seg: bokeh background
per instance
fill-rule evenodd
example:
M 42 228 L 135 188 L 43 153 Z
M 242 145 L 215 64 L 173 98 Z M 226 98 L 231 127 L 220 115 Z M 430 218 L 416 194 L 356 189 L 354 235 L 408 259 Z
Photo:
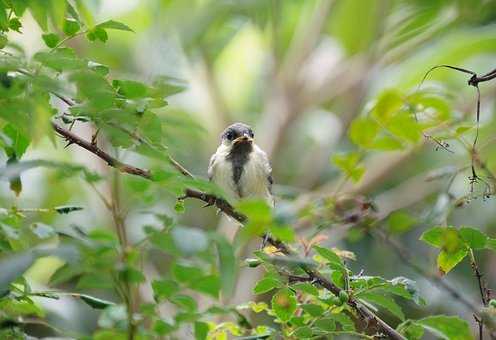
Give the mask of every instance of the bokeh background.
M 469 309 L 441 286 L 419 274 L 419 270 L 447 282 L 469 301 L 479 304 L 478 288 L 467 260 L 443 278 L 437 271 L 435 261 L 437 252 L 420 241 L 419 236 L 426 228 L 439 224 L 475 226 L 492 236 L 496 235 L 494 198 L 482 199 L 483 184 L 478 184 L 470 194 L 470 156 L 460 140 L 450 140 L 453 127 L 437 127 L 436 137 L 450 144 L 448 152 L 427 137 L 398 147 L 367 149 L 361 155 L 361 164 L 366 171 L 358 182 L 345 179 L 331 159 L 333 155 L 360 149 L 350 138 L 350 129 L 357 118 L 366 115 L 381 94 L 391 90 L 409 96 L 416 91 L 425 73 L 436 64 L 448 64 L 463 67 L 482 74 L 496 67 L 496 2 L 481 0 L 271 0 L 87 0 L 86 4 L 98 22 L 113 19 L 126 23 L 135 33 L 111 31 L 108 43 L 90 42 L 82 37 L 67 42 L 80 55 L 110 67 L 112 77 L 151 82 L 159 76 L 173 77 L 186 84 L 186 91 L 168 98 L 169 106 L 157 111 L 163 123 L 162 132 L 170 153 L 196 175 L 205 177 L 209 158 L 216 149 L 221 131 L 231 122 L 242 121 L 254 127 L 256 141 L 267 153 L 272 162 L 278 215 L 289 215 L 313 201 L 327 197 L 351 197 L 373 200 L 384 240 L 367 232 L 367 227 L 337 223 L 318 225 L 314 219 L 301 219 L 294 226 L 302 239 L 309 239 L 319 226 L 326 238 L 323 244 L 355 252 L 358 259 L 348 263 L 354 271 L 388 278 L 403 276 L 415 279 L 428 303 L 425 307 L 404 304 L 407 316 L 418 317 L 435 313 L 460 315 L 475 325 Z M 67 215 L 40 214 L 37 218 L 56 227 L 76 224 L 84 229 L 111 226 L 109 215 L 92 188 L 69 181 L 58 181 L 51 170 L 38 168 L 22 173 L 23 190 L 18 198 L 9 189 L 9 182 L 0 182 L 0 206 L 29 208 L 71 204 L 84 206 L 86 212 Z M 139 180 L 127 179 L 123 205 L 128 208 L 127 226 L 130 239 L 136 241 L 143 237 L 143 226 L 156 223 L 155 218 L 142 212 L 148 210 L 174 215 L 182 225 L 209 230 L 220 230 L 233 237 L 234 224 L 224 220 L 212 209 L 201 209 L 199 203 L 187 201 L 185 214 L 178 215 L 173 209 L 175 197 L 165 190 L 150 189 Z M 469 145 L 474 138 L 476 91 L 467 85 L 468 76 L 454 71 L 438 69 L 423 83 L 422 90 L 441 94 L 443 99 L 438 105 L 468 130 L 461 138 Z M 56 301 L 40 299 L 51 315 L 54 323 L 89 335 L 95 327 L 98 315 L 82 304 L 69 298 Z M 481 84 L 481 127 L 479 139 L 480 155 L 491 171 L 496 171 L 495 126 L 495 85 L 490 82 Z M 24 159 L 46 159 L 78 162 L 104 174 L 108 170 L 102 161 L 75 146 L 64 149 L 60 142 L 56 148 L 49 139 L 40 139 L 30 147 Z M 21 45 L 29 57 L 45 47 L 39 37 L 42 32 L 27 12 L 23 19 L 23 34 L 10 33 L 9 38 Z M 43 288 L 52 273 L 62 264 L 50 257 L 37 262 L 26 275 L 33 284 Z M 495 254 L 483 251 L 476 255 L 490 287 L 496 283 Z M 144 268 L 152 278 L 167 269 L 159 254 L 153 254 Z M 134 165 L 151 162 L 131 153 L 123 153 L 121 158 Z M 238 288 L 234 302 L 248 301 L 251 290 Z M 92 134 L 86 127 L 76 125 L 75 130 L 88 139 Z M 406 265 L 397 248 L 419 267 Z M 241 282 L 248 279 L 242 268 L 239 273 Z M 141 293 L 146 297 L 150 292 L 143 288 Z

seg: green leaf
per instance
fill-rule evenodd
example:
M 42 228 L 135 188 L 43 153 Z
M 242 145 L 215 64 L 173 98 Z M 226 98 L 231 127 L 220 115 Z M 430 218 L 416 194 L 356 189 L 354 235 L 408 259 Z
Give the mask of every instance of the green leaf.
M 11 124 L 6 124 L 2 130 L 3 134 L 9 138 L 8 142 L 6 146 L 6 152 L 8 157 L 11 157 L 15 155 L 16 159 L 21 159 L 26 150 L 30 143 L 30 141 L 27 136 L 26 136 L 17 128 Z
M 76 55 L 73 49 L 67 48 L 58 48 L 49 52 L 40 52 L 35 54 L 34 59 L 38 61 L 44 65 L 55 70 L 59 72 L 80 69 L 85 67 L 86 63 L 78 57 Z
M 410 215 L 404 212 L 400 211 L 396 211 L 391 214 L 388 218 L 388 227 L 389 231 L 396 233 L 403 233 L 409 231 L 414 224 L 416 223 L 416 219 Z
M 89 295 L 83 294 L 76 294 L 75 296 L 79 297 L 79 298 L 91 307 L 95 309 L 103 309 L 109 306 L 115 305 L 114 303 L 109 301 L 97 298 L 94 297 Z
M 64 22 L 63 29 L 64 33 L 68 36 L 72 36 L 79 32 L 80 28 L 80 25 L 78 21 L 70 18 L 66 18 Z
M 219 236 L 215 237 L 215 241 L 217 248 L 218 257 L 219 263 L 219 268 L 221 280 L 221 286 L 224 298 L 230 297 L 233 293 L 235 288 L 236 283 L 237 271 L 237 263 L 236 258 L 235 251 L 233 247 L 224 237 Z
M 365 148 L 369 148 L 372 146 L 375 139 L 379 131 L 379 125 L 373 120 L 368 117 L 359 117 L 352 121 L 349 131 L 349 135 L 352 142 L 361 147 Z
M 156 320 L 153 326 L 153 329 L 158 335 L 163 336 L 164 336 L 170 333 L 175 329 L 173 326 L 166 322 L 162 320 Z
M 31 13 L 33 17 L 43 31 L 46 31 L 48 27 L 48 23 L 47 16 L 48 5 L 47 1 L 33 0 L 29 0 L 29 5 Z
M 358 295 L 358 297 L 363 299 L 373 304 L 380 306 L 384 308 L 403 321 L 406 318 L 400 306 L 395 302 L 393 298 L 384 295 L 379 293 L 366 292 Z
M 128 80 L 113 80 L 112 86 L 117 89 L 118 93 L 130 99 L 142 98 L 147 96 L 148 92 L 148 87 L 144 84 L 140 82 Z
M 303 326 L 298 328 L 292 333 L 293 338 L 294 337 L 296 337 L 296 339 L 311 338 L 312 336 L 312 330 L 310 327 L 306 326 Z
M 219 294 L 220 288 L 220 284 L 219 277 L 215 275 L 209 275 L 198 279 L 191 282 L 190 283 L 189 287 L 194 290 L 207 294 L 217 299 Z
M 344 267 L 342 262 L 339 256 L 331 250 L 327 248 L 320 247 L 315 245 L 313 248 L 314 248 L 317 253 L 332 264 L 340 268 Z
M 319 292 L 317 288 L 315 288 L 315 286 L 307 282 L 302 282 L 292 285 L 292 288 L 306 293 L 314 296 L 318 296 L 319 294 Z
M 11 18 L 9 21 L 9 27 L 10 29 L 19 33 L 21 33 L 22 24 L 19 20 L 18 18 Z
M 422 233 L 420 240 L 421 240 L 435 247 L 440 248 L 442 247 L 444 243 L 444 239 L 446 231 L 446 227 L 434 227 L 430 229 L 429 229 Z
M 125 31 L 134 32 L 130 27 L 120 22 L 112 20 L 109 20 L 97 25 L 96 27 L 99 27 L 105 29 L 109 29 L 120 30 Z
M 89 41 L 94 41 L 99 40 L 104 43 L 108 40 L 108 35 L 106 31 L 102 28 L 100 27 L 96 27 L 92 29 L 86 34 L 86 35 Z
M 399 92 L 395 90 L 386 90 L 380 95 L 372 114 L 374 117 L 384 124 L 388 123 L 391 118 L 398 112 L 403 105 L 403 100 Z
M 47 33 L 42 35 L 43 40 L 48 47 L 53 48 L 59 43 L 60 39 L 58 35 L 54 33 Z
M 362 177 L 365 172 L 365 167 L 359 164 L 361 157 L 359 153 L 355 152 L 351 152 L 346 154 L 337 154 L 331 157 L 331 161 L 348 177 L 354 182 L 358 182 Z
M 475 250 L 484 249 L 488 240 L 488 239 L 487 235 L 486 235 L 478 229 L 473 228 L 469 227 L 462 227 L 459 229 L 459 233 L 462 239 L 466 242 L 469 247 Z
M 355 331 L 355 326 L 353 320 L 346 314 L 342 312 L 338 314 L 331 314 L 330 317 L 336 322 L 340 324 L 343 331 Z
M 29 4 L 29 0 L 11 0 L 13 10 L 16 15 L 16 16 L 21 17 L 24 13 Z
M 8 39 L 6 35 L 2 33 L 0 33 L 0 49 L 2 49 L 7 45 L 8 41 Z
M 409 340 L 421 340 L 424 334 L 424 330 L 422 326 L 418 324 L 411 320 L 407 320 L 397 326 L 397 331 L 401 333 L 403 335 Z
M 278 288 L 281 286 L 281 282 L 277 279 L 273 277 L 267 277 L 257 282 L 257 283 L 253 289 L 254 294 L 262 294 L 270 291 L 273 289 Z
M 324 312 L 323 308 L 321 306 L 314 304 L 302 304 L 301 307 L 304 311 L 314 317 L 316 317 L 321 316 Z
M 334 318 L 328 317 L 324 318 L 322 318 L 315 321 L 314 326 L 324 331 L 331 332 L 336 330 L 336 327 Z
M 422 325 L 425 329 L 442 338 L 448 340 L 468 340 L 473 339 L 472 334 L 471 336 L 470 328 L 467 322 L 455 316 L 448 316 L 441 315 L 437 316 L 432 316 L 421 319 L 415 322 Z
M 199 321 L 196 321 L 194 324 L 194 330 L 195 340 L 205 340 L 207 337 L 209 331 L 209 327 L 207 323 Z
M 171 271 L 176 279 L 180 282 L 186 283 L 190 283 L 204 276 L 202 270 L 196 267 L 192 266 L 181 265 L 177 263 L 176 263 L 172 266 Z
M 452 251 L 450 252 L 443 250 L 439 253 L 437 260 L 437 264 L 439 268 L 442 273 L 446 274 L 450 271 L 459 263 L 465 258 L 468 253 L 468 249 L 464 247 L 459 249 L 456 251 Z
M 421 235 L 420 239 L 429 244 L 441 249 L 437 259 L 437 264 L 440 271 L 445 274 L 455 267 L 458 263 L 462 261 L 468 253 L 468 250 L 465 242 L 462 238 L 459 230 L 453 227 L 434 227 L 426 231 Z M 465 233 L 469 240 L 474 241 L 475 246 L 478 246 L 480 242 L 474 232 L 467 230 Z
M 159 302 L 163 300 L 163 299 L 167 299 L 169 298 L 178 292 L 179 292 L 180 288 L 178 284 L 175 281 L 171 280 L 154 280 L 152 283 L 152 288 L 154 293 L 154 297 L 155 301 Z
M 170 301 L 173 303 L 189 312 L 195 312 L 197 308 L 197 302 L 191 297 L 187 295 L 180 294 L 180 295 L 171 296 Z
M 89 61 L 87 67 L 88 65 L 88 68 L 94 71 L 99 74 L 99 75 L 104 76 L 108 75 L 109 71 L 109 69 L 107 66 L 91 61 Z
M 237 206 L 237 210 L 241 213 L 247 216 L 250 222 L 256 224 L 270 224 L 272 219 L 272 214 L 271 209 L 266 201 L 260 200 L 242 200 Z
M 290 320 L 296 310 L 297 303 L 295 295 L 293 291 L 288 288 L 284 288 L 280 290 L 273 296 L 271 301 L 272 305 L 272 309 L 276 315 L 281 321 L 286 322 Z

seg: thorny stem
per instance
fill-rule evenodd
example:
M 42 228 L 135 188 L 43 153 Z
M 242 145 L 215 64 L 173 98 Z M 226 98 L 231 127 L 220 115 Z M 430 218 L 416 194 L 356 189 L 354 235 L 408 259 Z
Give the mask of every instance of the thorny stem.
M 150 171 L 132 166 L 124 163 L 111 156 L 96 145 L 92 145 L 91 143 L 84 140 L 70 131 L 61 127 L 57 123 L 52 123 L 54 130 L 61 136 L 70 142 L 78 145 L 91 152 L 107 162 L 108 165 L 117 169 L 121 172 L 139 176 L 148 179 L 153 179 Z M 374 326 L 381 332 L 392 339 L 399 340 L 407 339 L 390 326 L 357 300 L 351 297 L 347 304 L 357 311 L 359 318 L 365 320 L 369 326 Z M 210 205 L 214 205 L 227 215 L 242 223 L 247 221 L 247 217 L 238 212 L 226 201 L 222 198 L 193 189 L 185 189 L 185 195 L 179 199 L 193 198 L 200 200 Z M 300 268 L 305 271 L 312 283 L 317 284 L 338 296 L 341 289 L 316 271 L 301 263 Z M 268 236 L 266 238 L 268 243 L 279 249 L 279 251 L 290 256 L 295 253 L 285 244 Z M 172 165 L 185 176 L 192 176 L 188 171 L 172 158 L 168 158 Z M 129 336 L 129 340 L 134 339 L 134 335 L 135 329 L 130 328 Z M 134 327 L 134 322 L 130 322 L 130 327 Z M 129 307 L 133 301 L 127 301 Z M 118 218 L 114 221 L 121 223 Z M 120 226 L 119 229 L 124 228 Z

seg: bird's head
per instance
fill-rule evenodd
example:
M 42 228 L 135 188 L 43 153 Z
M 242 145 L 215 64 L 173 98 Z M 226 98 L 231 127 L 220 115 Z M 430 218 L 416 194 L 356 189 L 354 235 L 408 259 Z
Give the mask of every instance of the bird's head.
M 250 126 L 243 123 L 234 123 L 226 128 L 223 132 L 221 136 L 221 143 L 226 146 L 235 148 L 247 146 L 251 146 L 253 142 L 254 134 Z

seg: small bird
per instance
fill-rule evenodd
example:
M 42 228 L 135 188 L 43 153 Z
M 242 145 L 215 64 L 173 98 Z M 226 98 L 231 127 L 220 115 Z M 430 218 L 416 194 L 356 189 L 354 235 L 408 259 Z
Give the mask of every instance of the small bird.
M 234 123 L 226 128 L 221 135 L 221 142 L 215 153 L 211 157 L 208 169 L 208 173 L 209 179 L 219 186 L 229 197 L 236 200 L 244 198 L 260 198 L 266 200 L 270 206 L 274 206 L 274 200 L 272 194 L 272 170 L 266 153 L 254 143 L 254 133 L 250 126 L 242 123 Z

